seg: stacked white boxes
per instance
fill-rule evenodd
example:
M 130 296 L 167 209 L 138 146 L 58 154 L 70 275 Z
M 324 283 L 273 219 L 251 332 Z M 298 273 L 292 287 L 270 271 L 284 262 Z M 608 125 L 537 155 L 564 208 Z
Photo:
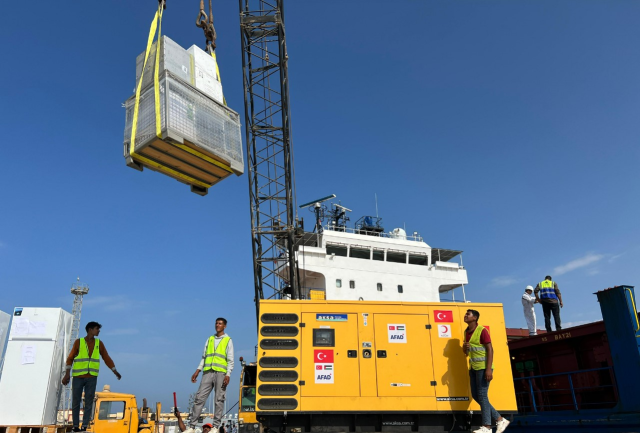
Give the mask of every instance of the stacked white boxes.
M 215 59 L 208 53 L 194 45 L 187 50 L 193 61 L 193 79 L 191 84 L 204 93 L 223 105 L 223 95 L 222 86 L 217 75 L 217 64 Z
M 186 82 L 191 82 L 192 72 L 190 55 L 178 44 L 166 36 L 162 36 L 160 47 L 160 55 L 159 74 L 167 70 L 180 79 Z M 142 85 L 143 89 L 152 85 L 154 81 L 156 46 L 156 41 L 151 48 L 144 73 Z M 143 52 L 136 58 L 136 87 L 140 79 L 142 68 L 144 64 L 145 52 Z
M 56 424 L 57 410 L 62 388 L 61 380 L 64 373 L 65 359 L 69 351 L 68 340 L 71 331 L 72 315 L 59 308 L 15 308 L 5 355 L 3 373 L 0 379 L 0 421 L 1 425 L 35 426 Z
M 161 49 L 159 66 L 158 107 L 155 102 L 154 71 L 155 55 L 149 56 L 142 80 L 136 131 L 135 146 L 131 149 L 131 136 L 136 98 L 135 94 L 125 102 L 126 114 L 124 141 L 124 154 L 127 165 L 141 171 L 146 168 L 163 173 L 191 186 L 192 191 L 205 196 L 209 187 L 232 174 L 241 175 L 244 171 L 240 118 L 238 114 L 224 105 L 222 86 L 218 78 L 216 62 L 213 57 L 194 45 L 187 51 L 164 35 L 160 44 Z M 142 73 L 145 52 L 137 57 L 137 81 Z M 156 119 L 160 121 L 160 135 L 157 134 Z M 150 51 L 155 52 L 155 44 Z

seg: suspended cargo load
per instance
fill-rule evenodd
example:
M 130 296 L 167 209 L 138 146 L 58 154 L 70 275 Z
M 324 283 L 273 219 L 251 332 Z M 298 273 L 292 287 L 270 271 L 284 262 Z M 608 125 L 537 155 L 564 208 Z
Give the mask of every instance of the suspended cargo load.
M 133 150 L 131 144 L 131 135 L 134 113 L 135 95 L 125 102 L 126 118 L 124 146 L 124 154 L 128 166 L 140 170 L 144 167 L 163 173 L 192 186 L 192 191 L 201 195 L 206 195 L 208 188 L 232 174 L 242 175 L 244 168 L 239 114 L 208 97 L 196 89 L 178 79 L 168 71 L 164 71 L 159 78 L 159 105 L 155 104 L 155 91 L 153 85 L 141 92 L 138 113 L 137 128 Z M 156 113 L 159 109 L 160 135 L 156 131 Z
M 188 52 L 164 35 L 161 39 L 158 72 L 158 88 L 154 86 L 156 41 L 151 47 L 146 65 L 144 61 L 146 52 L 137 58 L 137 80 L 142 82 L 138 104 L 137 119 L 135 114 L 136 94 L 125 102 L 126 116 L 124 139 L 124 154 L 127 165 L 141 171 L 145 167 L 162 173 L 191 186 L 191 190 L 200 195 L 206 195 L 210 187 L 232 174 L 240 175 L 244 172 L 240 119 L 238 113 L 225 106 L 215 58 L 196 47 L 192 47 Z M 135 137 L 130 136 L 135 122 Z

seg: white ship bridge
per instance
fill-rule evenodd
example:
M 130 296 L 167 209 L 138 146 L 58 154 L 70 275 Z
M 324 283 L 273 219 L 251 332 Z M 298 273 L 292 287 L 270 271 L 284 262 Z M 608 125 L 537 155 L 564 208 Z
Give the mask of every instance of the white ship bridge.
M 380 224 L 381 219 L 374 217 L 362 217 L 353 229 L 343 225 L 329 224 L 312 233 L 306 231 L 298 243 L 297 256 L 303 297 L 307 299 L 422 302 L 439 302 L 442 294 L 461 287 L 464 295 L 464 285 L 468 284 L 467 273 L 462 264 L 462 251 L 430 247 L 416 232 L 413 236 L 407 236 L 404 230 L 398 228 L 386 233 Z M 282 276 L 286 275 L 287 261 L 282 260 L 278 263 Z

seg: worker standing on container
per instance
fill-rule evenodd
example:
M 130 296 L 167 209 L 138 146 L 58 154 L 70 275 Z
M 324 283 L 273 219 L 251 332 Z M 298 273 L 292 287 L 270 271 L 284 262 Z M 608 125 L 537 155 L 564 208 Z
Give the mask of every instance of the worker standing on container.
M 216 335 L 208 338 L 205 344 L 204 351 L 199 366 L 191 378 L 192 383 L 196 383 L 199 372 L 204 371 L 199 388 L 196 394 L 194 407 L 189 421 L 190 427 L 186 433 L 194 433 L 196 424 L 206 401 L 212 390 L 215 389 L 215 406 L 212 433 L 218 433 L 222 421 L 226 390 L 234 364 L 234 354 L 232 340 L 225 332 L 227 320 L 223 318 L 217 318 L 215 322 Z
M 560 310 L 563 306 L 562 297 L 557 284 L 553 281 L 551 276 L 546 276 L 544 281 L 541 282 L 536 286 L 535 291 L 536 300 L 542 305 L 545 322 L 545 327 L 547 332 L 552 332 L 551 325 L 551 314 L 553 314 L 556 330 L 557 331 L 562 330 L 561 325 Z
M 470 368 L 469 372 L 472 397 L 481 407 L 482 426 L 473 433 L 492 433 L 492 419 L 495 419 L 497 427 L 496 433 L 500 433 L 504 432 L 510 423 L 497 412 L 489 402 L 488 391 L 490 383 L 493 378 L 493 349 L 490 336 L 488 330 L 477 323 L 481 314 L 476 310 L 468 309 L 464 317 L 464 322 L 468 325 L 465 332 L 465 341 L 463 345 L 463 352 L 470 358 Z
M 87 337 L 75 340 L 66 362 L 66 372 L 61 383 L 66 386 L 70 380 L 70 374 L 73 365 L 72 400 L 72 419 L 74 432 L 85 431 L 88 427 L 92 417 L 94 399 L 100 364 L 100 356 L 120 381 L 121 377 L 101 340 L 97 339 L 102 325 L 92 321 L 85 326 Z M 79 414 L 83 391 L 84 391 L 84 411 L 82 428 L 79 427 Z
M 522 302 L 524 313 L 528 328 L 529 332 L 529 336 L 533 336 L 537 335 L 536 326 L 536 319 L 534 307 L 534 304 L 538 302 L 536 298 L 533 294 L 533 287 L 529 285 L 525 288 L 525 292 L 522 296 Z

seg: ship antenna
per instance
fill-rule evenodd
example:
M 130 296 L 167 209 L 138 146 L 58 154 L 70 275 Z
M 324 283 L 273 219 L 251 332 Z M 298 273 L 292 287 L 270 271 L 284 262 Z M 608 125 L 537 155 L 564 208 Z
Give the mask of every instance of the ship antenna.
M 374 193 L 375 200 L 376 212 L 376 218 L 379 218 L 378 212 L 378 208 L 377 193 Z

